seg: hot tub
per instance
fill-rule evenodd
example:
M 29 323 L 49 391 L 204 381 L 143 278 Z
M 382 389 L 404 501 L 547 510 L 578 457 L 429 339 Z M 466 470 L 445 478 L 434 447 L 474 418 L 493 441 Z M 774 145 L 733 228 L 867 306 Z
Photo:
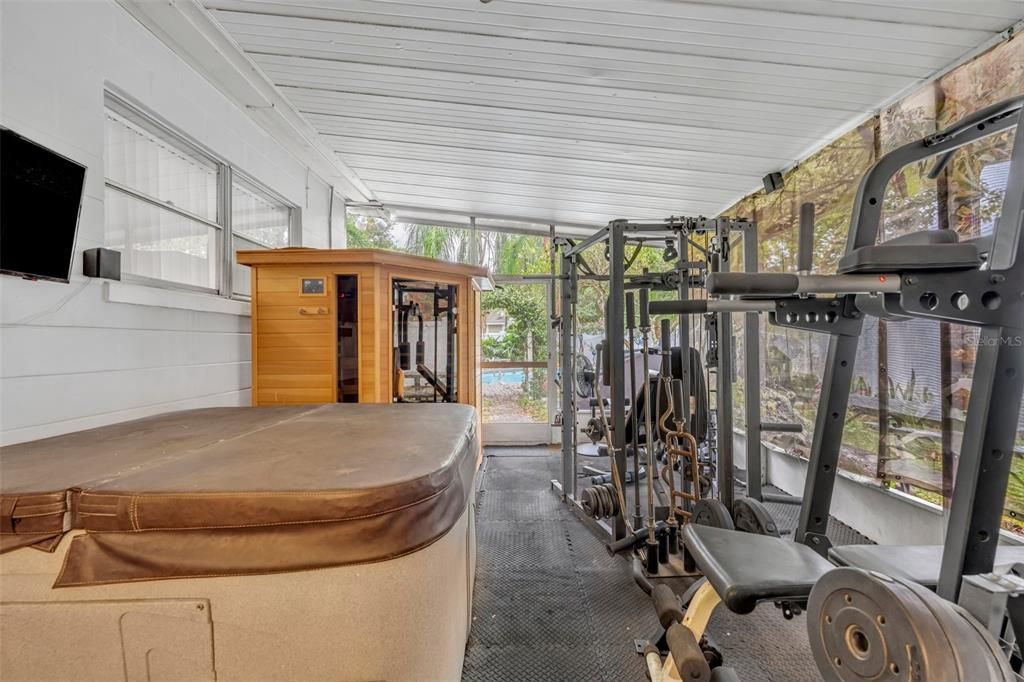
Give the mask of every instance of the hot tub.
M 0 680 L 458 680 L 469 627 L 475 556 L 472 495 L 480 454 L 475 410 L 464 405 L 331 405 L 313 407 L 217 408 L 179 412 L 0 449 Z

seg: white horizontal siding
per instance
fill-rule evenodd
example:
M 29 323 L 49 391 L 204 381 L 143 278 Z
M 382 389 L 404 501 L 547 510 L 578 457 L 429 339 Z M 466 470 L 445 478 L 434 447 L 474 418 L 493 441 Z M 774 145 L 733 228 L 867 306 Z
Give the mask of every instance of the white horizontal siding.
M 804 65 L 756 62 L 707 55 L 700 51 L 683 53 L 648 51 L 637 45 L 625 48 L 532 41 L 527 38 L 463 35 L 456 37 L 435 31 L 377 26 L 368 35 L 357 26 L 346 32 L 346 26 L 285 17 L 215 13 L 248 52 L 257 56 L 294 56 L 356 65 L 406 67 L 428 72 L 432 78 L 448 73 L 473 73 L 532 81 L 577 82 L 663 90 L 702 83 L 707 87 L 726 89 L 743 83 L 759 91 L 761 86 L 816 86 L 838 95 L 848 90 L 868 94 L 899 86 L 906 81 L 903 76 L 848 70 L 841 81 L 836 80 L 834 70 L 815 64 Z
M 104 88 L 115 87 L 299 207 L 306 207 L 306 167 L 280 146 L 243 111 L 199 75 L 112 0 L 86 2 L 0 2 L 0 62 L 3 97 L 0 124 L 88 166 L 71 283 L 31 282 L 8 276 L 0 277 L 0 445 L 21 442 L 168 411 L 195 407 L 250 404 L 250 320 L 246 316 L 112 302 L 105 294 L 104 281 L 83 278 L 81 251 L 104 244 Z M 326 234 L 326 209 L 309 213 L 323 221 Z M 326 195 L 317 198 L 326 207 Z
M 728 154 L 699 149 L 665 149 L 649 146 L 631 146 L 624 143 L 578 142 L 545 139 L 535 136 L 511 137 L 497 133 L 490 139 L 485 139 L 483 148 L 470 148 L 443 144 L 427 138 L 420 141 L 390 140 L 370 140 L 365 138 L 328 134 L 328 142 L 355 155 L 377 155 L 394 157 L 396 169 L 400 169 L 401 159 L 408 158 L 448 162 L 500 164 L 508 161 L 513 168 L 521 167 L 512 157 L 517 157 L 529 169 L 545 170 L 560 159 L 571 161 L 632 164 L 657 169 L 666 167 L 716 170 L 742 174 L 750 169 L 752 161 L 771 162 L 771 157 L 744 156 L 740 150 Z
M 529 134 L 568 141 L 583 140 L 628 144 L 632 141 L 639 145 L 714 150 L 724 147 L 725 153 L 748 149 L 755 153 L 777 154 L 789 144 L 813 142 L 811 134 L 788 131 L 787 117 L 797 115 L 793 108 L 778 114 L 765 107 L 758 131 L 754 131 L 756 108 L 740 98 L 732 101 L 734 109 L 717 115 L 711 109 L 697 112 L 681 107 L 675 114 L 652 112 L 627 116 L 631 107 L 642 107 L 640 103 L 631 103 L 618 111 L 572 105 L 571 97 L 560 98 L 560 102 L 530 107 L 526 104 L 500 105 L 486 98 L 477 103 L 456 103 L 435 99 L 417 99 L 407 95 L 397 107 L 393 97 L 328 91 L 284 86 L 283 90 L 323 132 L 353 134 L 363 125 L 370 136 L 376 123 L 382 137 L 396 134 L 396 130 L 436 139 L 476 133 L 481 142 L 505 133 Z M 842 114 L 821 115 L 823 121 L 836 126 L 845 118 Z M 573 131 L 572 138 L 566 138 L 567 125 Z
M 607 164 L 586 168 L 582 164 L 573 168 L 573 172 L 561 172 L 569 164 L 553 163 L 544 168 L 529 170 L 520 170 L 503 165 L 471 164 L 462 165 L 443 161 L 423 161 L 407 158 L 399 165 L 387 157 L 351 155 L 354 169 L 368 182 L 407 178 L 428 184 L 432 182 L 456 182 L 463 179 L 470 179 L 557 188 L 598 190 L 610 194 L 619 193 L 639 195 L 647 193 L 666 198 L 676 197 L 688 189 L 712 188 L 732 191 L 738 185 L 742 186 L 758 180 L 755 176 L 712 171 L 708 169 L 653 169 L 625 164 Z
M 946 0 L 936 3 L 871 0 L 726 0 L 695 2 L 659 0 L 503 0 L 487 3 L 434 0 L 205 0 L 205 6 L 261 71 L 386 205 L 451 212 L 488 211 L 513 219 L 599 225 L 613 217 L 717 212 L 756 186 L 762 175 L 790 166 L 810 151 L 868 117 L 881 105 L 972 52 L 1024 16 L 1024 4 L 1007 0 Z M 630 181 L 619 189 L 590 179 L 617 177 Z M 564 176 L 560 183 L 536 182 L 545 174 Z M 682 184 L 663 178 L 689 171 Z M 443 177 L 432 177 L 431 164 L 443 167 Z M 730 188 L 720 185 L 725 177 L 737 180 Z M 490 177 L 508 169 L 506 179 Z
M 956 56 L 958 47 L 968 47 L 984 40 L 984 32 L 913 24 L 901 26 L 881 21 L 868 21 L 812 15 L 786 15 L 769 10 L 751 11 L 685 4 L 690 17 L 672 13 L 674 3 L 632 0 L 624 5 L 634 11 L 615 11 L 530 2 L 493 4 L 489 7 L 454 8 L 448 3 L 381 2 L 377 0 L 336 0 L 315 8 L 306 3 L 241 3 L 233 0 L 207 3 L 209 7 L 243 9 L 239 14 L 261 11 L 346 22 L 366 27 L 368 32 L 379 26 L 400 26 L 462 34 L 522 38 L 550 42 L 632 48 L 638 47 L 678 52 L 696 51 L 725 58 L 797 63 L 806 62 L 842 67 L 844 59 L 882 73 L 912 73 L 915 63 L 927 68 L 926 56 Z M 696 14 L 717 13 L 725 21 L 697 18 Z M 897 65 L 890 56 L 903 55 L 907 58 Z M 856 50 L 858 43 L 866 43 L 868 49 Z M 635 11 L 644 6 L 649 13 Z M 838 42 L 838 38 L 859 38 Z M 253 22 L 245 17 L 238 22 Z
M 548 199 L 564 199 L 568 201 L 580 201 L 596 205 L 605 203 L 613 191 L 617 203 L 621 202 L 627 205 L 656 206 L 668 204 L 682 200 L 693 201 L 707 201 L 716 204 L 731 197 L 732 190 L 712 190 L 707 188 L 677 187 L 657 195 L 649 193 L 650 187 L 644 185 L 641 192 L 623 191 L 620 187 L 610 191 L 592 187 L 579 188 L 573 187 L 562 187 L 557 184 L 549 185 L 505 181 L 501 179 L 461 178 L 446 178 L 442 176 L 415 176 L 409 177 L 399 176 L 377 180 L 375 184 L 380 192 L 399 192 L 420 187 L 440 196 L 446 196 L 453 191 L 491 194 L 496 197 L 532 197 Z
M 933 26 L 987 30 L 1001 22 L 1008 24 L 1018 19 L 1020 12 L 1019 0 L 987 0 L 983 2 L 931 1 L 909 0 L 773 0 L 771 6 L 773 10 L 790 14 L 804 14 L 810 11 L 820 16 L 863 19 L 876 21 L 882 19 L 898 24 L 925 24 Z M 717 4 L 724 7 L 764 8 L 764 0 L 717 0 Z M 566 0 L 574 4 L 579 4 L 580 0 Z
M 4 379 L 4 397 L 0 417 L 6 423 L 19 425 L 20 430 L 30 427 L 47 427 L 53 424 L 81 419 L 83 415 L 92 417 L 138 409 L 153 409 L 159 411 L 162 405 L 219 395 L 233 396 L 249 388 L 250 365 L 247 361 L 201 365 L 164 366 L 116 372 L 82 373 Z
M 162 330 L 158 329 L 74 326 L 45 326 L 28 325 L 5 329 L 0 354 L 0 365 L 3 369 L 6 388 L 8 380 L 112 372 L 128 372 L 162 367 L 173 368 L 248 363 L 251 355 L 251 340 L 248 332 L 224 332 L 201 329 Z

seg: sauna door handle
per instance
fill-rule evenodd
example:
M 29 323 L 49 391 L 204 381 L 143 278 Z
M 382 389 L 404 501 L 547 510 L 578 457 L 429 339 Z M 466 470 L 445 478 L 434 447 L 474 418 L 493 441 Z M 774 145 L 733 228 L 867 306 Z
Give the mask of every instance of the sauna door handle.
M 299 309 L 300 315 L 324 315 L 328 314 L 328 310 L 326 307 L 308 308 L 303 307 Z

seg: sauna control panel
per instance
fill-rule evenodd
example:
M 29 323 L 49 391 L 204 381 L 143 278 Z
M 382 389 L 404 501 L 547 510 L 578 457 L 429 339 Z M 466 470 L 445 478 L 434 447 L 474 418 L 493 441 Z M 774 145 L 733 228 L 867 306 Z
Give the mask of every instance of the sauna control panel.
M 301 278 L 301 294 L 306 295 L 325 295 L 325 278 Z

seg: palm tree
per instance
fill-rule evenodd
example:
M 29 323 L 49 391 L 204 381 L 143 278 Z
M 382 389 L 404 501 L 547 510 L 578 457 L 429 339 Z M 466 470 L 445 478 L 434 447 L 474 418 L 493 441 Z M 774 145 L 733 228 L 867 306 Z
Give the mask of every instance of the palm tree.
M 461 231 L 449 227 L 430 225 L 410 225 L 406 237 L 405 250 L 412 253 L 435 259 L 451 261 L 459 261 L 462 240 Z
M 409 225 L 404 250 L 426 257 L 456 262 L 491 266 L 493 262 L 495 253 L 495 234 L 483 231 L 432 225 Z
M 547 240 L 538 236 L 502 233 L 490 233 L 492 245 L 492 256 L 493 260 L 490 264 L 495 274 L 539 274 L 548 272 L 550 265 L 547 249 Z

